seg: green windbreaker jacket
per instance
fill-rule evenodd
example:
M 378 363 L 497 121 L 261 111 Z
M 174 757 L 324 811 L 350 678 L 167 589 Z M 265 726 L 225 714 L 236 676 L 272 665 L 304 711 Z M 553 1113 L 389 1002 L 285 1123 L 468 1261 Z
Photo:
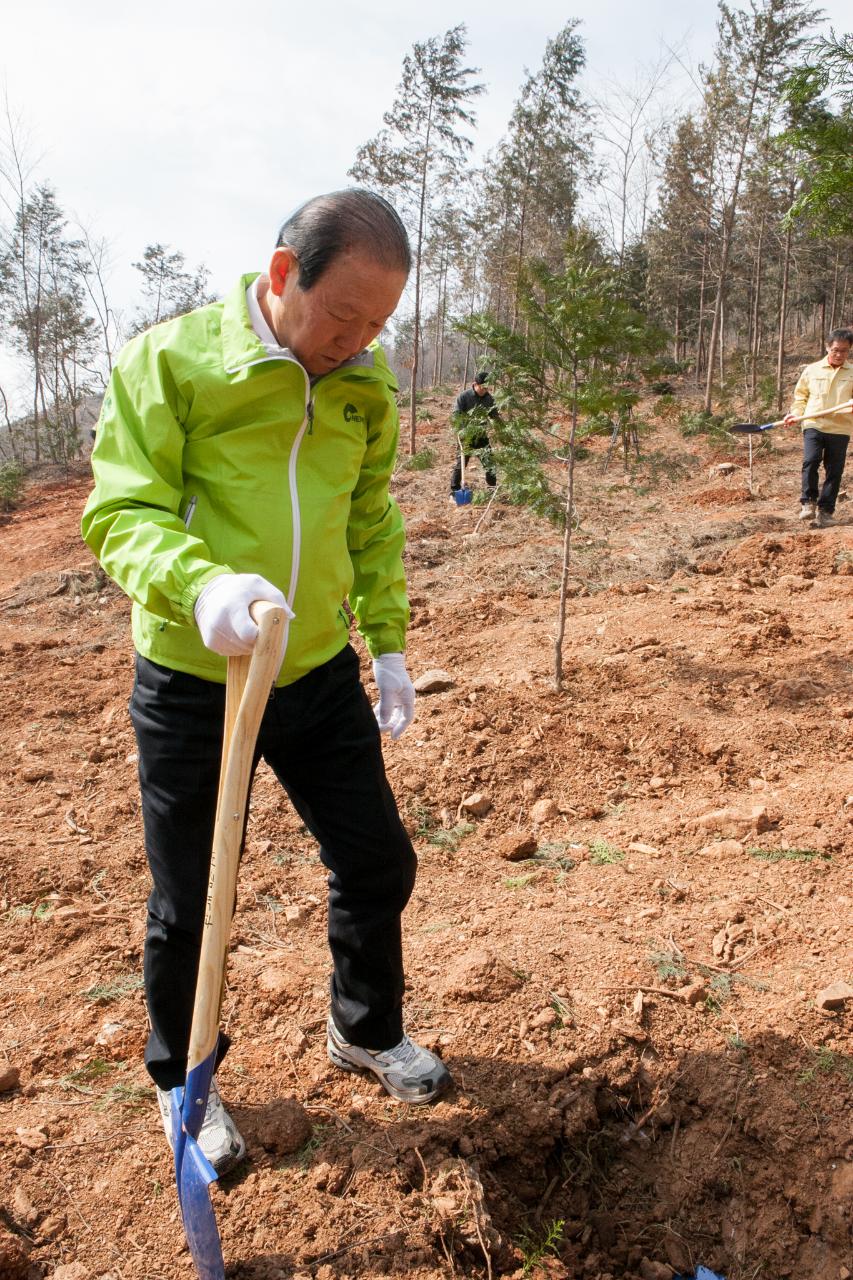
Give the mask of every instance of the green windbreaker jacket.
M 133 600 L 133 637 L 138 653 L 160 664 L 223 683 L 227 661 L 204 647 L 192 611 L 204 583 L 224 572 L 256 572 L 280 588 L 294 612 L 278 684 L 289 684 L 334 656 L 346 644 L 350 625 L 343 604 L 347 597 L 371 656 L 404 650 L 409 613 L 402 560 L 404 533 L 401 515 L 388 490 L 397 450 L 396 382 L 377 345 L 312 383 L 297 360 L 270 354 L 251 327 L 244 294 L 255 275 L 247 275 L 224 300 L 155 327 L 131 341 L 119 355 L 103 404 L 92 459 L 96 484 L 82 515 L 82 535 L 109 575 Z

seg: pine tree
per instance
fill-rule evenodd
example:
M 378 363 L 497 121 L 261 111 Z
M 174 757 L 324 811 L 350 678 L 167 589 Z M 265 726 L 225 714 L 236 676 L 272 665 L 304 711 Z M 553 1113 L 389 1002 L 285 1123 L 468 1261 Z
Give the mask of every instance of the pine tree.
M 0 257 L 0 308 L 5 332 L 15 350 L 25 359 L 31 374 L 32 407 L 27 428 L 28 439 L 21 447 L 39 463 L 45 445 L 51 460 L 65 463 L 79 451 L 80 439 L 78 414 L 84 397 L 91 391 L 91 377 L 96 358 L 94 323 L 86 310 L 80 260 L 81 243 L 65 236 L 66 220 L 52 188 L 44 183 L 25 193 L 15 211 L 14 223 Z
M 411 54 L 404 57 L 402 75 L 392 107 L 383 117 L 385 127 L 359 149 L 349 174 L 356 180 L 380 189 L 398 202 L 414 240 L 414 321 L 411 354 L 410 405 L 410 453 L 416 452 L 417 391 L 422 339 L 421 329 L 424 276 L 424 253 L 435 203 L 449 184 L 457 179 L 473 143 L 460 129 L 473 126 L 476 120 L 467 105 L 482 92 L 483 85 L 470 82 L 477 70 L 463 66 L 462 59 L 467 44 L 465 24 L 460 24 L 438 37 L 415 43 Z
M 817 16 L 804 0 L 749 0 L 748 10 L 735 11 L 721 0 L 716 67 L 707 77 L 705 110 L 715 115 L 720 126 L 717 169 L 721 212 L 721 242 L 716 272 L 714 307 L 707 359 L 704 410 L 710 414 L 717 347 L 721 340 L 723 312 L 739 197 L 749 150 L 766 129 L 766 117 L 778 107 L 780 96 L 778 82 L 803 41 L 802 32 Z
M 557 629 L 554 639 L 554 687 L 562 687 L 562 657 L 574 506 L 575 452 L 581 418 L 593 420 L 604 414 L 624 418 L 638 398 L 629 373 L 630 363 L 661 348 L 666 336 L 626 303 L 618 274 L 588 234 L 574 233 L 566 243 L 563 261 L 556 270 L 540 260 L 526 264 L 518 281 L 519 308 L 524 324 L 515 331 L 488 315 L 477 316 L 459 326 L 486 350 L 500 416 L 489 424 L 495 460 L 507 498 L 562 526 L 564 540 Z
M 517 324 L 520 304 L 520 280 L 525 259 L 533 256 L 558 263 L 563 242 L 574 222 L 581 179 L 589 172 L 590 138 L 590 113 L 576 82 L 586 60 L 583 45 L 577 33 L 578 21 L 571 19 L 547 45 L 541 66 L 535 74 L 528 73 L 510 120 L 507 136 L 487 170 L 495 208 L 494 224 L 498 238 L 502 303 L 497 312 L 510 314 L 513 327 Z
M 143 275 L 142 292 L 145 303 L 138 310 L 131 332 L 138 333 L 153 325 L 175 317 L 214 300 L 207 288 L 209 273 L 205 265 L 199 265 L 194 272 L 186 269 L 186 257 L 180 250 L 168 251 L 168 246 L 159 243 L 147 245 L 141 261 L 131 264 Z
M 805 188 L 792 206 L 792 216 L 803 219 L 814 233 L 832 237 L 853 235 L 853 35 L 836 36 L 834 32 L 828 37 L 812 42 L 807 52 L 808 62 L 791 75 L 785 88 L 791 111 L 790 126 L 780 141 L 783 148 L 794 146 L 801 155 L 800 172 Z M 839 102 L 838 110 L 832 110 L 823 95 L 832 89 Z

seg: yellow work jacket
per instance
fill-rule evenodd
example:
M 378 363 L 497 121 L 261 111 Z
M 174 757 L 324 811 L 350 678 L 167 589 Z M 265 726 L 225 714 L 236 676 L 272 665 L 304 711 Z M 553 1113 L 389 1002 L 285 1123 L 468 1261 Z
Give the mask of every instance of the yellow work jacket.
M 850 400 L 853 396 L 853 361 L 848 360 L 837 369 L 830 366 L 828 358 L 823 359 L 808 365 L 803 369 L 796 386 L 790 412 L 796 416 L 805 415 L 802 429 L 813 428 L 829 434 L 850 435 L 853 430 L 853 411 L 849 408 L 837 414 L 810 421 L 807 415 Z

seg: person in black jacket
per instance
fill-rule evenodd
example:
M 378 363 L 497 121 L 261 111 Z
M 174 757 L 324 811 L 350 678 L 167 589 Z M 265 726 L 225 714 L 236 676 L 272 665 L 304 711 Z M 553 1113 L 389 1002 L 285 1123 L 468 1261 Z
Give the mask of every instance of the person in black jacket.
M 490 452 L 490 440 L 486 428 L 487 419 L 497 419 L 498 413 L 493 397 L 487 389 L 488 377 L 487 372 L 478 372 L 475 376 L 471 389 L 466 389 L 457 398 L 453 415 L 454 430 L 460 434 L 464 445 L 464 458 L 466 467 L 473 452 L 485 450 L 481 455 L 488 485 L 493 488 L 496 484 L 496 476 Z M 462 453 L 461 449 L 454 467 L 450 484 L 451 495 L 462 486 Z

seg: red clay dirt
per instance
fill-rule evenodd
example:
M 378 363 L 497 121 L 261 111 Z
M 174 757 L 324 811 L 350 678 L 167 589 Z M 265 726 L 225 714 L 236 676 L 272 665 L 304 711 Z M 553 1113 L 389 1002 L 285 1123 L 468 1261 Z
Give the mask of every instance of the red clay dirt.
M 405 918 L 408 1031 L 444 1055 L 458 1087 L 432 1109 L 398 1107 L 367 1080 L 335 1071 L 324 1056 L 328 969 L 324 874 L 314 847 L 263 766 L 256 781 L 231 948 L 225 1018 L 234 1043 L 219 1080 L 248 1143 L 249 1161 L 212 1191 L 230 1280 L 536 1275 L 594 1280 L 662 1280 L 704 1264 L 731 1280 L 844 1280 L 851 1275 L 853 1000 L 819 1008 L 819 992 L 853 976 L 849 923 L 853 829 L 853 529 L 845 500 L 837 527 L 820 532 L 797 521 L 797 437 L 757 450 L 752 495 L 739 445 L 730 478 L 711 470 L 719 455 L 659 424 L 626 477 L 617 457 L 604 475 L 601 441 L 579 465 L 562 692 L 551 683 L 561 540 L 553 530 L 500 501 L 458 508 L 446 497 L 452 448 L 441 401 L 420 440 L 438 456 L 430 470 L 398 470 L 394 488 L 408 521 L 412 675 L 442 667 L 453 685 L 420 698 L 416 723 L 385 751 L 390 777 L 420 854 L 419 882 Z M 133 669 L 126 600 L 98 571 L 76 532 L 89 478 L 33 485 L 0 530 L 0 654 L 4 796 L 0 898 L 0 1275 L 6 1280 L 190 1280 L 170 1158 L 141 1058 L 146 1031 L 140 980 L 146 878 L 128 703 Z

